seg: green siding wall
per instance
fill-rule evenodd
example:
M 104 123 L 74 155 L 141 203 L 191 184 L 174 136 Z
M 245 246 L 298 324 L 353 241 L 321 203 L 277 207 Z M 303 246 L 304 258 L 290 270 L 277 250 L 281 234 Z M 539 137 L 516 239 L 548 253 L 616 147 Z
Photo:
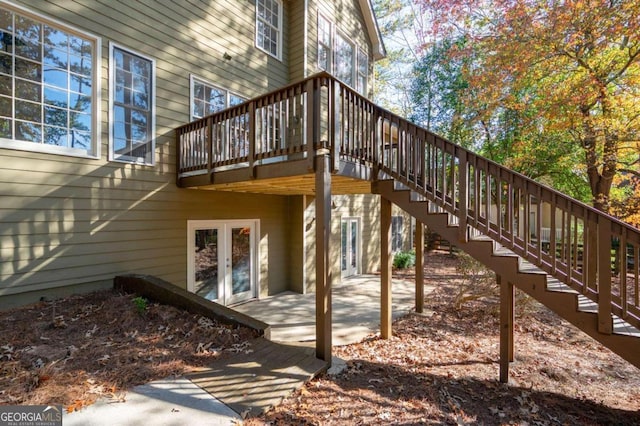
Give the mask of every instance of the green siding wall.
M 178 189 L 175 184 L 175 149 L 173 128 L 189 120 L 189 78 L 192 74 L 245 97 L 254 97 L 304 77 L 305 68 L 310 74 L 316 72 L 317 14 L 318 7 L 356 43 L 370 51 L 370 45 L 357 0 L 308 1 L 307 64 L 304 53 L 304 0 L 284 1 L 282 62 L 254 47 L 255 0 L 183 0 L 21 0 L 20 5 L 33 12 L 101 38 L 100 67 L 101 118 L 100 159 L 96 160 L 0 148 L 0 309 L 46 297 L 110 286 L 114 275 L 128 273 L 152 274 L 186 288 L 187 248 L 187 220 L 260 219 L 260 296 L 291 289 L 299 291 L 313 288 L 314 275 L 313 210 L 312 197 L 287 197 Z M 109 42 L 156 60 L 156 167 L 108 162 Z M 378 206 L 376 196 L 352 197 L 348 209 L 333 216 L 332 256 L 339 278 L 340 215 L 362 216 L 363 272 L 379 269 L 377 225 Z
M 260 220 L 260 295 L 272 294 L 290 288 L 288 259 L 290 210 L 288 197 L 224 193 L 180 189 L 175 186 L 175 150 L 173 128 L 189 120 L 189 74 L 193 73 L 243 96 L 252 97 L 288 83 L 288 49 L 285 42 L 282 63 L 254 47 L 255 5 L 253 1 L 142 0 L 138 1 L 99 0 L 23 0 L 20 4 L 31 11 L 99 36 L 102 41 L 101 63 L 102 133 L 100 140 L 101 159 L 95 160 L 6 149 L 0 149 L 0 294 L 2 298 L 2 307 L 37 299 L 42 296 L 65 293 L 70 286 L 99 287 L 108 286 L 115 275 L 132 272 L 151 274 L 186 287 L 187 220 L 252 218 Z M 108 162 L 108 50 L 110 41 L 156 60 L 156 167 Z M 230 60 L 222 59 L 225 52 L 231 56 Z

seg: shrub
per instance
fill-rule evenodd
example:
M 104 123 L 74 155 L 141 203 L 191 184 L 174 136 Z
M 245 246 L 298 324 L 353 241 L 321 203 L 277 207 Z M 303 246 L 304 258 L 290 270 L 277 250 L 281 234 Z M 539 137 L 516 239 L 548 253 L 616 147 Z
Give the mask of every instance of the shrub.
M 148 300 L 142 297 L 136 297 L 132 299 L 132 301 L 137 311 L 140 315 L 144 314 L 148 306 Z
M 412 249 L 412 251 L 404 252 L 404 251 L 396 253 L 393 260 L 393 267 L 396 269 L 405 269 L 411 267 L 415 265 L 415 253 Z
M 460 252 L 458 256 L 459 260 L 457 271 L 462 275 L 463 279 L 455 295 L 455 308 L 458 310 L 462 308 L 465 303 L 482 299 L 486 300 L 491 304 L 490 313 L 497 315 L 499 310 L 500 289 L 496 281 L 495 273 L 484 265 L 474 259 L 466 253 Z M 516 296 L 515 301 L 517 312 L 521 315 L 526 315 L 535 311 L 536 307 L 535 300 L 523 292 L 516 290 Z
M 460 310 L 465 303 L 480 299 L 489 299 L 495 302 L 499 296 L 499 289 L 494 272 L 490 270 L 481 263 L 477 261 L 465 253 L 460 253 L 458 257 L 459 262 L 457 268 L 457 270 L 463 278 L 457 291 L 455 297 L 455 306 L 456 310 Z

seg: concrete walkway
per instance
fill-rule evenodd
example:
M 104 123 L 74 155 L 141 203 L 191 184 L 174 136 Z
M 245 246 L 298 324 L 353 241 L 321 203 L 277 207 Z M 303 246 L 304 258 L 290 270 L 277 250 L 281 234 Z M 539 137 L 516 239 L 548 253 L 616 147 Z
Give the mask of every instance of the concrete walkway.
M 229 407 L 186 378 L 168 378 L 136 387 L 126 393 L 123 402 L 115 402 L 110 399 L 102 398 L 94 404 L 72 413 L 63 413 L 63 426 L 69 426 L 176 426 L 191 425 L 195 426 L 216 425 L 225 426 L 241 423 L 241 417 Z

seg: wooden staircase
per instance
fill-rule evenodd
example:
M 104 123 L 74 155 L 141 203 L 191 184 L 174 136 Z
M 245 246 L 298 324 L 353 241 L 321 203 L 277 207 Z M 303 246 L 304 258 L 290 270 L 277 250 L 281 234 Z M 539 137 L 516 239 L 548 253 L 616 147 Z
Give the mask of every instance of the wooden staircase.
M 384 197 L 450 241 L 457 241 L 456 246 L 498 274 L 504 280 L 508 281 L 605 346 L 640 369 L 640 331 L 619 318 L 612 315 L 613 333 L 601 333 L 598 329 L 598 320 L 597 305 L 577 292 L 520 257 L 511 251 L 499 245 L 493 240 L 482 235 L 462 241 L 458 240 L 460 234 L 459 225 L 451 222 L 451 214 L 444 212 L 432 213 L 428 200 L 416 200 L 415 192 L 409 189 L 396 189 L 395 180 L 383 180 L 375 183 L 373 191 Z
M 509 302 L 515 286 L 530 295 L 640 369 L 640 230 L 446 140 L 374 104 L 328 74 L 322 73 L 244 103 L 176 128 L 177 186 L 255 192 L 313 195 L 322 200 L 318 222 L 328 228 L 332 188 L 342 188 L 343 194 L 370 191 L 397 205 L 496 272 L 501 282 L 501 313 L 510 311 Z M 329 271 L 316 274 L 316 295 L 320 306 L 330 300 Z M 322 245 L 316 244 L 317 264 L 323 264 Z M 502 317 L 501 341 L 503 327 L 509 327 L 508 318 Z M 328 235 L 317 233 L 317 237 L 328 243 Z M 325 352 L 330 355 L 330 344 L 327 340 Z M 501 348 L 501 368 L 505 358 Z

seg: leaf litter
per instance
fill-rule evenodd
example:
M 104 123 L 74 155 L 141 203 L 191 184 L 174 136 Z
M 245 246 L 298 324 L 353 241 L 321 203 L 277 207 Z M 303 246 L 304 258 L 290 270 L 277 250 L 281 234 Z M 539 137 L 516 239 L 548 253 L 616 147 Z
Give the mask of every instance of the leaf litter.
M 426 296 L 425 314 L 410 314 L 394 322 L 392 339 L 385 340 L 374 334 L 355 344 L 334 348 L 334 355 L 345 360 L 348 366 L 340 375 L 320 375 L 265 415 L 244 422 L 249 426 L 272 425 L 448 424 L 453 425 L 640 425 L 640 371 L 534 301 L 530 301 L 516 312 L 515 337 L 515 362 L 510 365 L 510 384 L 499 383 L 499 321 L 494 299 L 481 298 L 467 302 L 459 309 L 455 308 L 460 279 L 456 269 L 458 258 L 435 250 L 426 255 L 425 283 L 436 288 Z M 395 271 L 395 275 L 413 280 L 412 272 Z
M 125 401 L 126 390 L 135 386 L 171 376 L 178 376 L 205 366 L 220 356 L 231 356 L 240 347 L 247 351 L 256 335 L 251 330 L 228 325 L 166 305 L 150 303 L 142 315 L 133 302 L 135 296 L 110 291 L 101 291 L 32 305 L 0 313 L 0 404 L 61 404 L 70 412 L 91 404 L 100 397 L 111 398 L 114 402 Z

